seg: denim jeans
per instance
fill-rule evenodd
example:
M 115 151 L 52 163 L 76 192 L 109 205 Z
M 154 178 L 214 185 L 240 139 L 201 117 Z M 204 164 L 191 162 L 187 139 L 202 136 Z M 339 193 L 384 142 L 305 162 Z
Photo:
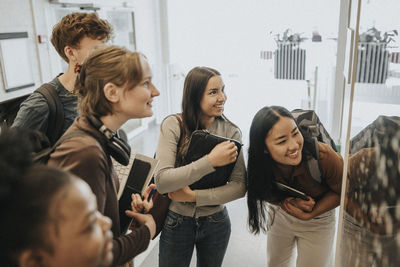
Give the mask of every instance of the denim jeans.
M 159 267 L 189 267 L 194 247 L 196 246 L 197 258 L 197 267 L 217 267 L 222 265 L 223 260 L 229 240 L 231 231 L 231 225 L 226 206 L 223 210 L 212 215 L 195 218 L 193 217 L 183 216 L 169 210 L 161 235 L 159 246 Z

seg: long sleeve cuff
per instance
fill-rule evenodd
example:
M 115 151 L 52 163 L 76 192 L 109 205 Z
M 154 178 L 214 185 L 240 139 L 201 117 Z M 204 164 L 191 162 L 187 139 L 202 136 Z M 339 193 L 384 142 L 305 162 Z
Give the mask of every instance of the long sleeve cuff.
M 112 266 L 116 266 L 124 264 L 132 259 L 139 254 L 146 250 L 149 244 L 150 240 L 150 231 L 148 227 L 144 225 L 139 226 L 141 227 L 136 228 L 130 233 L 128 235 L 124 235 L 114 239 L 113 242 L 113 251 L 114 257 Z

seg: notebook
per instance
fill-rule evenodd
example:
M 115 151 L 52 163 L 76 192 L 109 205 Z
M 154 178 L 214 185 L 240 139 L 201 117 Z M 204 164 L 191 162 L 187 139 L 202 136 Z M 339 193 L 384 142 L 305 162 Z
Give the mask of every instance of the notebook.
M 116 171 L 120 180 L 120 187 L 118 193 L 119 204 L 120 224 L 121 233 L 125 233 L 127 231 L 132 220 L 133 219 L 125 214 L 125 210 L 131 210 L 131 202 L 132 200 L 131 195 L 135 193 L 143 195 L 144 191 L 149 184 L 154 174 L 154 172 L 158 164 L 158 160 L 141 154 L 136 153 L 132 153 L 128 165 L 124 166 L 114 161 L 113 163 Z
M 218 144 L 225 141 L 229 141 L 234 142 L 237 148 L 238 154 L 239 155 L 242 145 L 239 141 L 219 136 L 211 133 L 205 130 L 198 130 L 193 132 L 190 141 L 187 152 L 183 161 L 184 165 L 188 164 L 199 159 L 205 155 L 209 154 L 214 147 Z M 205 189 L 218 187 L 226 184 L 230 177 L 232 171 L 235 165 L 236 161 L 232 163 L 221 167 L 216 167 L 214 172 L 202 177 L 201 179 L 194 183 L 190 185 L 190 189 Z

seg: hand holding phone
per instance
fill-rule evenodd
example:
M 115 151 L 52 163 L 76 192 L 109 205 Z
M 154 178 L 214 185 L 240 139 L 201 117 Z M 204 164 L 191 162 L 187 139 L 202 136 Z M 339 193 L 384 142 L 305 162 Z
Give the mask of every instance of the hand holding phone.
M 152 199 L 153 193 L 154 195 L 153 189 L 155 189 L 155 185 L 151 183 L 146 189 L 143 194 L 143 195 L 136 193 L 132 194 L 131 197 L 132 198 L 131 203 L 131 210 L 134 212 L 140 212 L 145 211 L 142 213 L 146 213 L 152 209 L 153 205 Z
M 308 196 L 304 193 L 300 191 L 289 186 L 279 182 L 275 182 L 279 190 L 291 197 L 300 198 L 306 201 L 310 200 L 309 199 Z
M 316 204 L 314 199 L 313 198 L 308 196 L 308 200 L 304 200 L 300 198 L 298 198 L 290 197 L 284 200 L 294 206 L 305 212 L 311 212 L 314 208 L 315 204 Z
M 132 212 L 130 211 L 126 211 L 126 214 L 133 218 L 130 224 L 129 229 L 132 230 L 140 224 L 140 222 L 139 221 L 135 219 L 134 213 L 136 213 L 133 211 L 139 212 L 139 209 L 141 214 L 145 214 L 145 213 L 150 211 L 153 206 L 152 197 L 153 197 L 155 192 L 156 192 L 155 184 L 150 184 L 141 198 L 137 193 L 134 197 L 139 200 L 135 201 L 135 207 L 133 203 L 132 204 Z M 140 205 L 136 204 L 140 202 Z M 141 207 L 140 209 L 138 208 Z
M 151 201 L 153 196 L 156 191 L 155 187 L 153 187 L 148 195 L 147 200 L 147 202 L 151 203 L 149 202 Z M 142 215 L 143 214 L 147 211 L 146 210 L 144 207 L 141 211 Z M 151 208 L 148 210 L 149 211 Z

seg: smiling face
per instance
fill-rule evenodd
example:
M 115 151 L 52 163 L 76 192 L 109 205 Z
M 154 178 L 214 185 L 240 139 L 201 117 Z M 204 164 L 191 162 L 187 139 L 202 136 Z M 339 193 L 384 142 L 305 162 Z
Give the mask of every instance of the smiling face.
M 45 253 L 44 260 L 45 266 L 64 266 L 89 267 L 110 266 L 113 257 L 112 250 L 112 245 L 111 220 L 107 217 L 101 215 L 97 209 L 97 205 L 96 198 L 87 184 L 80 180 L 76 179 L 67 189 L 61 191 L 54 199 L 49 212 L 50 218 L 48 236 L 53 248 L 53 253 Z
M 134 118 L 138 118 L 149 117 L 153 115 L 152 106 L 152 102 L 154 97 L 158 96 L 160 93 L 157 89 L 152 82 L 152 75 L 150 67 L 146 59 L 141 55 L 140 61 L 143 73 L 143 77 L 141 81 L 133 88 L 122 88 L 122 96 L 115 110 L 124 116 L 126 120 Z
M 268 152 L 271 156 L 274 161 L 281 164 L 295 166 L 301 163 L 302 158 L 303 138 L 297 127 L 297 126 L 293 119 L 286 117 L 279 117 L 279 119 L 274 125 L 268 133 L 265 142 Z
M 225 86 L 220 76 L 217 75 L 210 78 L 205 89 L 200 103 L 201 115 L 204 121 L 209 119 L 217 117 L 222 115 L 227 97 L 224 91 Z

